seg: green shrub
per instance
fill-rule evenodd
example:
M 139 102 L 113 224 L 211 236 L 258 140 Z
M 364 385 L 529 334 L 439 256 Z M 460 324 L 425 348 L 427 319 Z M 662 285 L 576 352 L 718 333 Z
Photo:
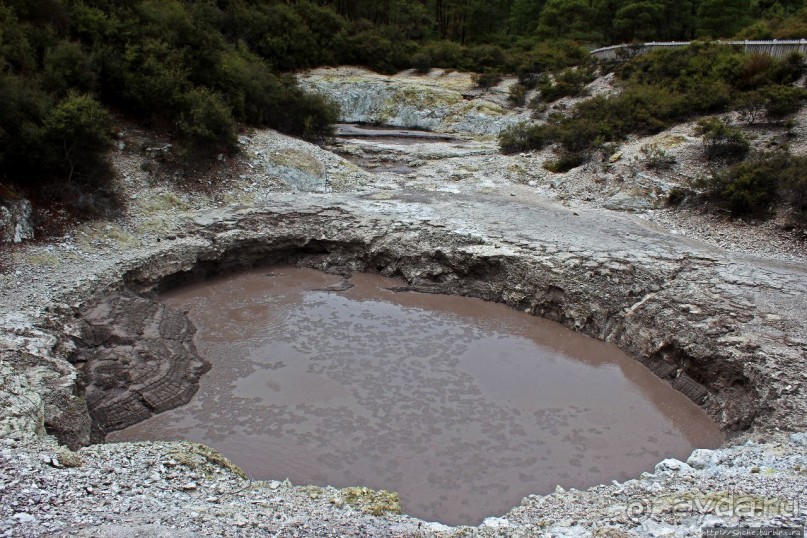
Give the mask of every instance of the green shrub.
M 706 189 L 706 195 L 714 204 L 728 208 L 733 216 L 748 216 L 763 217 L 769 215 L 773 206 L 778 202 L 785 202 L 792 208 L 797 223 L 801 225 L 807 224 L 807 181 L 803 172 L 807 162 L 807 156 L 794 156 L 783 150 L 757 154 L 745 161 L 718 172 L 701 183 Z
M 807 176 L 804 172 L 807 167 L 807 157 L 803 156 L 791 156 L 788 165 L 780 169 L 779 182 L 780 191 L 782 199 L 792 207 L 794 214 L 794 218 L 795 224 L 802 226 L 807 226 Z
M 179 117 L 178 124 L 179 131 L 192 145 L 194 149 L 209 149 L 213 151 L 233 149 L 237 144 L 235 129 L 235 122 L 230 109 L 224 102 L 221 96 L 204 87 L 192 88 L 182 96 L 181 101 L 182 110 Z
M 722 82 L 734 91 L 747 91 L 761 88 L 774 84 L 790 84 L 801 77 L 805 68 L 802 57 L 798 55 L 791 55 L 780 61 L 769 56 L 747 54 L 738 48 L 722 45 L 697 42 L 687 47 L 656 50 L 639 56 L 618 66 L 617 73 L 621 79 L 642 84 L 663 85 L 677 92 L 692 93 L 693 97 L 704 98 L 708 95 L 698 95 L 694 92 L 705 83 Z
M 526 94 L 528 90 L 526 86 L 520 83 L 516 83 L 511 85 L 509 89 L 508 100 L 512 105 L 517 106 L 524 106 L 526 99 Z
M 475 73 L 472 78 L 474 84 L 479 88 L 490 88 L 497 85 L 502 80 L 502 76 L 500 72 L 492 70 L 487 70 L 480 73 Z
M 285 127 L 285 132 L 291 133 L 312 141 L 318 141 L 333 134 L 333 125 L 338 121 L 340 114 L 339 106 L 329 99 L 318 94 L 310 94 L 303 92 L 295 85 L 293 80 L 289 84 L 291 95 L 285 107 L 281 104 L 282 110 L 285 117 L 282 121 L 278 118 L 277 122 Z
M 803 102 L 807 96 L 807 90 L 791 86 L 781 85 L 771 85 L 761 91 L 764 101 L 766 115 L 769 119 L 776 120 L 784 118 L 797 112 L 801 107 Z
M 88 95 L 70 94 L 53 108 L 46 117 L 44 122 L 45 136 L 51 143 L 54 170 L 60 170 L 67 182 L 77 181 L 91 183 L 95 179 L 93 172 L 104 159 L 105 152 L 111 146 L 110 128 L 111 118 L 108 112 L 94 99 Z
M 750 148 L 750 142 L 740 129 L 728 125 L 723 121 L 714 117 L 698 120 L 695 133 L 703 137 L 704 154 L 709 159 L 741 160 L 746 156 Z
M 339 63 L 361 65 L 382 73 L 390 74 L 412 66 L 411 57 L 416 50 L 416 46 L 388 29 L 376 27 L 366 21 L 358 21 L 352 25 L 351 33 L 342 36 L 337 46 L 339 53 L 337 59 Z
M 427 43 L 421 47 L 419 53 L 428 58 L 430 63 L 430 67 L 452 68 L 456 68 L 462 65 L 464 60 L 465 50 L 459 43 L 443 40 L 441 41 L 435 41 Z M 418 66 L 413 57 L 412 65 L 417 68 Z
M 622 93 L 608 97 L 598 96 L 578 103 L 569 114 L 552 116 L 547 125 L 533 129 L 525 127 L 505 132 L 500 136 L 500 146 L 504 152 L 513 151 L 507 148 L 520 148 L 514 151 L 523 151 L 527 149 L 538 149 L 550 143 L 559 143 L 570 152 L 590 151 L 605 143 L 618 141 L 632 133 L 647 135 L 657 133 L 677 121 L 683 120 L 692 113 L 693 102 L 690 96 L 682 94 L 662 85 L 633 84 L 628 86 Z
M 97 77 L 91 58 L 83 49 L 79 43 L 64 41 L 60 41 L 56 46 L 45 52 L 43 62 L 43 88 L 58 95 L 64 95 L 70 90 L 86 93 L 94 91 L 97 85 Z
M 545 102 L 553 102 L 563 97 L 576 97 L 585 95 L 585 86 L 591 82 L 596 78 L 593 70 L 587 69 L 567 68 L 556 74 L 553 80 L 546 76 L 539 78 L 537 85 L 542 97 Z
M 679 187 L 673 187 L 669 192 L 667 198 L 667 204 L 671 206 L 679 206 L 684 203 L 687 198 L 694 193 L 690 190 L 685 188 Z
M 557 137 L 557 127 L 551 124 L 533 125 L 526 122 L 522 122 L 505 129 L 499 134 L 499 143 L 500 149 L 504 154 L 509 154 L 536 149 L 541 149 L 547 145 L 554 142 Z
M 547 161 L 543 165 L 544 168 L 554 173 L 565 173 L 585 163 L 588 159 L 588 154 L 581 152 L 571 152 L 565 151 L 560 153 L 557 158 L 551 161 Z
M 494 72 L 499 72 L 505 66 L 507 59 L 507 55 L 501 47 L 494 45 L 476 45 L 466 49 L 464 56 L 464 63 L 462 67 L 475 71 Z
M 433 64 L 432 58 L 428 54 L 421 50 L 413 55 L 411 60 L 412 66 L 418 74 L 426 74 L 430 72 L 432 68 Z
M 722 191 L 722 195 L 732 213 L 736 215 L 752 214 L 763 215 L 767 213 L 777 197 L 778 186 L 775 180 L 775 176 L 770 175 L 765 167 L 752 166 L 741 166 L 733 170 Z
M 584 68 L 592 62 L 587 50 L 578 43 L 570 40 L 548 40 L 533 44 L 528 44 L 528 49 L 521 51 L 511 51 L 508 60 L 507 69 L 517 74 L 522 82 L 532 89 L 538 82 L 536 74 L 547 72 L 556 72 L 568 67 L 574 66 Z M 533 79 L 535 85 L 524 82 L 529 79 Z
M 736 105 L 741 118 L 748 124 L 754 124 L 765 115 L 765 110 L 767 101 L 764 95 L 759 91 L 752 91 L 744 94 L 737 99 Z
M 641 147 L 640 152 L 642 155 L 642 160 L 644 165 L 647 169 L 660 170 L 665 170 L 671 168 L 675 163 L 677 159 L 656 144 L 649 144 Z

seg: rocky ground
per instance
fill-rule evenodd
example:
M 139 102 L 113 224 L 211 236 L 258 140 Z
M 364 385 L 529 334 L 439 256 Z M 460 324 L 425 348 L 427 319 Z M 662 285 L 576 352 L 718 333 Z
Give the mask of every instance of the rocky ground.
M 553 174 L 540 167 L 552 150 L 506 157 L 497 154 L 492 133 L 529 115 L 506 105 L 507 81 L 486 92 L 473 88 L 468 75 L 438 72 L 384 77 L 359 70 L 342 68 L 310 72 L 304 83 L 341 98 L 346 121 L 426 128 L 451 136 L 450 140 L 348 135 L 322 149 L 266 130 L 242 135 L 240 157 L 220 156 L 205 174 L 186 178 L 158 166 L 148 133 L 123 129 L 114 159 L 128 208 L 117 220 L 78 225 L 60 239 L 23 245 L 12 250 L 0 283 L 0 531 L 9 536 L 67 535 L 96 536 L 274 535 L 483 536 L 700 536 L 700 526 L 742 524 L 804 525 L 807 510 L 799 498 L 807 483 L 807 406 L 806 270 L 802 238 L 774 223 L 758 226 L 662 208 L 666 193 L 703 172 L 702 148 L 688 124 L 648 139 L 630 140 L 604 159 L 564 174 Z M 395 495 L 359 489 L 343 490 L 247 480 L 219 454 L 197 445 L 173 443 L 83 445 L 89 440 L 94 402 L 84 397 L 75 363 L 85 314 L 100 300 L 125 288 L 146 293 L 177 272 L 192 276 L 270 260 L 289 261 L 330 270 L 371 270 L 404 277 L 414 289 L 480 296 L 559 321 L 574 329 L 614 342 L 699 403 L 732 434 L 724 449 L 695 452 L 688 462 L 664 461 L 652 473 L 624 483 L 526 498 L 520 506 L 475 528 L 451 528 L 399 515 Z M 661 171 L 645 167 L 643 147 L 658 144 L 676 158 L 672 168 Z M 613 91 L 608 79 L 594 82 L 593 92 Z M 807 126 L 804 115 L 797 117 L 797 140 Z M 778 135 L 760 131 L 758 144 Z

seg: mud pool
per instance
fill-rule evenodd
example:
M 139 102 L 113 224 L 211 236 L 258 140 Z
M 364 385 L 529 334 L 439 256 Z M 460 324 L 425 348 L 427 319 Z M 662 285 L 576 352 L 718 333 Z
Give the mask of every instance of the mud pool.
M 200 390 L 190 403 L 108 436 L 107 441 L 192 439 L 220 450 L 255 479 L 290 479 L 293 483 L 344 486 L 361 485 L 400 492 L 403 511 L 420 518 L 451 524 L 476 524 L 486 517 L 504 513 L 530 493 L 548 493 L 557 486 L 580 488 L 638 476 L 666 457 L 685 459 L 693 448 L 713 448 L 724 440 L 721 431 L 695 404 L 613 346 L 570 331 L 557 324 L 478 299 L 422 294 L 397 290 L 404 282 L 361 273 L 349 279 L 301 268 L 271 267 L 180 288 L 163 295 L 164 302 L 186 311 L 197 328 L 196 346 L 214 367 L 202 377 Z

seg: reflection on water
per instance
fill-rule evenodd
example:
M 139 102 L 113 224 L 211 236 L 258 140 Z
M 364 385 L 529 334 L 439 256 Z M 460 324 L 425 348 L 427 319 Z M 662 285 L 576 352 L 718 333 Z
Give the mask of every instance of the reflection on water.
M 354 275 L 348 292 L 322 289 L 339 283 L 341 278 L 307 269 L 279 267 L 244 273 L 176 290 L 163 300 L 187 311 L 198 328 L 196 342 L 200 352 L 214 364 L 193 400 L 187 405 L 111 435 L 108 440 L 194 440 L 217 448 L 256 479 L 290 478 L 293 483 L 343 486 L 358 485 L 399 491 L 405 513 L 450 524 L 477 524 L 486 516 L 502 514 L 529 493 L 548 493 L 557 485 L 580 488 L 636 476 L 665 457 L 685 458 L 694 447 L 716 447 L 724 438 L 715 424 L 695 405 L 615 347 L 570 331 L 557 324 L 476 299 L 387 291 L 401 282 L 372 275 Z

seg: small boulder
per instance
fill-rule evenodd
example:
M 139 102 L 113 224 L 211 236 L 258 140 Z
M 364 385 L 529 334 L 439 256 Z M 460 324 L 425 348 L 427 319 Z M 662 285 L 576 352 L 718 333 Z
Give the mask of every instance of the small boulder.
M 686 464 L 695 469 L 703 469 L 711 465 L 714 457 L 714 451 L 706 449 L 696 449 L 688 459 Z
M 607 209 L 619 211 L 641 211 L 654 208 L 654 203 L 646 197 L 639 195 L 633 195 L 626 192 L 619 192 L 610 198 L 604 203 L 604 207 Z
M 4 242 L 17 243 L 34 238 L 33 213 L 31 204 L 26 198 L 6 201 L 0 200 L 0 243 Z
M 801 445 L 807 446 L 807 432 L 801 432 L 797 433 L 793 433 L 790 435 L 790 439 L 793 443 Z
M 655 468 L 655 473 L 668 472 L 687 472 L 693 470 L 688 464 L 672 458 L 668 458 L 657 464 Z

